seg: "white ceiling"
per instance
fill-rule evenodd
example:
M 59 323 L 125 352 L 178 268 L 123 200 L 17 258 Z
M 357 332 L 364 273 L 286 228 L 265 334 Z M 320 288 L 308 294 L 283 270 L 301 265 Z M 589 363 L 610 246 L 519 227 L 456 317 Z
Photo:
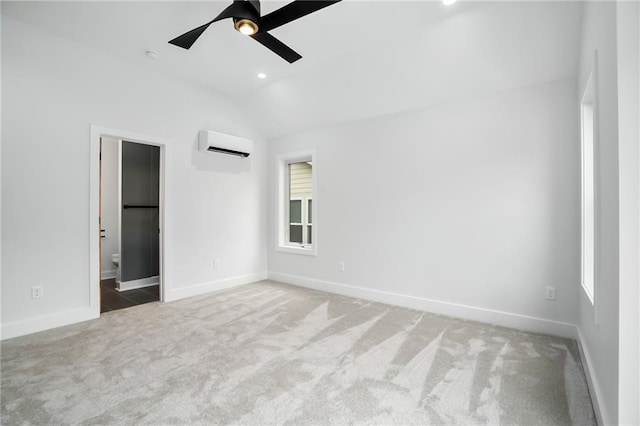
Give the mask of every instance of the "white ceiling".
M 2 14 L 108 52 L 114 55 L 244 100 L 252 98 L 246 109 L 265 134 L 270 137 L 316 127 L 421 107 L 462 97 L 574 76 L 577 68 L 582 6 L 579 2 L 508 3 L 459 2 L 448 8 L 438 1 L 343 1 L 274 30 L 272 34 L 302 55 L 303 59 L 291 65 L 258 43 L 236 32 L 229 20 L 213 24 L 188 51 L 166 43 L 171 39 L 210 20 L 229 4 L 231 0 L 207 2 L 167 1 L 121 2 L 2 2 Z M 288 2 L 262 1 L 263 16 Z M 145 56 L 147 49 L 159 52 L 159 59 L 151 60 Z M 256 78 L 258 71 L 268 75 L 264 81 Z

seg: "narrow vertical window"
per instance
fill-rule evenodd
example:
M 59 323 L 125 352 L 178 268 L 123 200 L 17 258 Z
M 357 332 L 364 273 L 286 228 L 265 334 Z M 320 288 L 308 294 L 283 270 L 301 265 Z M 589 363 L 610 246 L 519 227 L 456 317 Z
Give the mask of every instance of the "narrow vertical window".
M 312 198 L 313 192 L 312 184 L 313 170 L 311 161 L 291 162 L 288 166 L 289 172 L 289 201 L 290 207 L 289 212 L 289 242 L 304 245 L 311 244 L 311 236 L 309 220 L 310 216 L 309 211 L 309 202 Z
M 595 148 L 596 128 L 594 83 L 592 74 L 587 83 L 581 102 L 581 155 L 582 159 L 581 168 L 581 211 L 582 215 L 581 244 L 582 257 L 581 268 L 582 287 L 592 304 L 594 303 L 595 289 L 595 184 L 595 168 L 594 164 L 595 158 L 594 152 Z
M 279 187 L 280 198 L 279 227 L 278 250 L 304 254 L 317 254 L 314 246 L 317 231 L 313 224 L 312 219 L 316 213 L 312 210 L 316 207 L 313 202 L 314 196 L 314 172 L 313 153 L 290 156 L 281 156 L 278 163 L 279 171 Z

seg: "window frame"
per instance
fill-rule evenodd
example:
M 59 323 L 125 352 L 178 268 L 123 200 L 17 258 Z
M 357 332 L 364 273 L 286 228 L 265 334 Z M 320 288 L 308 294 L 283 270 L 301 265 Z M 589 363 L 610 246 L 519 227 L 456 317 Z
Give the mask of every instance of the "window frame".
M 298 152 L 282 154 L 277 157 L 276 166 L 277 201 L 276 224 L 277 235 L 276 240 L 276 250 L 282 252 L 306 255 L 317 256 L 317 236 L 318 232 L 317 217 L 317 158 L 316 151 L 312 149 Z M 289 173 L 289 163 L 312 162 L 312 196 L 302 198 L 301 208 L 303 231 L 303 242 L 307 238 L 305 234 L 306 230 L 308 214 L 308 199 L 313 199 L 311 213 L 314 222 L 311 226 L 311 232 L 312 242 L 304 244 L 292 243 L 289 240 L 289 227 L 290 223 L 289 210 L 289 192 L 290 188 Z
M 580 174 L 581 178 L 580 207 L 581 220 L 580 233 L 581 258 L 580 265 L 580 283 L 583 293 L 594 309 L 594 322 L 598 323 L 595 308 L 597 300 L 597 273 L 598 269 L 597 254 L 598 241 L 597 232 L 597 226 L 599 213 L 598 208 L 598 136 L 599 132 L 598 123 L 597 72 L 597 53 L 594 57 L 593 69 L 585 84 L 580 101 Z M 591 122 L 587 123 L 585 119 L 585 109 L 589 109 Z M 590 140 L 586 140 L 586 134 L 590 134 Z M 586 234 L 589 227 L 590 239 Z M 590 194 L 586 194 L 590 184 Z M 590 198 L 592 204 L 586 205 Z M 585 125 L 590 125 L 590 129 L 586 129 Z M 591 156 L 585 154 L 588 149 Z M 587 143 L 591 147 L 585 147 Z M 586 161 L 590 163 L 588 168 Z M 591 176 L 586 176 L 589 172 Z

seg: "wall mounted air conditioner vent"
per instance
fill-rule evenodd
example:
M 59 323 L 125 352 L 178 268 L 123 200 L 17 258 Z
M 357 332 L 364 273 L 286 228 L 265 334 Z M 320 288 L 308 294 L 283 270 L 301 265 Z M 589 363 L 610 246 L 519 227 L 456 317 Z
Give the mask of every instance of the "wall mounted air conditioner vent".
M 246 139 L 235 136 L 208 130 L 203 130 L 199 132 L 199 149 L 202 151 L 209 151 L 238 156 L 246 158 L 253 152 L 253 144 L 251 140 Z

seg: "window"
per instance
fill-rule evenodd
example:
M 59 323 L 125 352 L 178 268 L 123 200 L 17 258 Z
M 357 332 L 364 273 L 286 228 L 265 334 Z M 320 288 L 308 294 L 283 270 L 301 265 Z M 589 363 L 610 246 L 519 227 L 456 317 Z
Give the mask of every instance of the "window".
M 287 164 L 288 180 L 289 216 L 289 233 L 287 241 L 290 244 L 298 244 L 304 247 L 312 243 L 312 228 L 309 224 L 309 220 L 311 216 L 309 209 L 313 193 L 313 167 L 311 161 L 300 161 L 296 162 L 291 162 Z
M 314 200 L 315 183 L 314 152 L 308 152 L 282 156 L 278 159 L 278 191 L 279 195 L 278 234 L 278 250 L 283 251 L 304 254 L 316 254 L 315 242 L 316 238 L 316 229 L 311 219 L 315 217 L 313 198 Z
M 581 278 L 582 286 L 591 303 L 594 304 L 595 288 L 595 185 L 595 158 L 594 151 L 596 135 L 596 127 L 594 78 L 592 74 L 589 78 L 583 94 L 581 105 L 581 211 L 582 218 L 581 223 Z

